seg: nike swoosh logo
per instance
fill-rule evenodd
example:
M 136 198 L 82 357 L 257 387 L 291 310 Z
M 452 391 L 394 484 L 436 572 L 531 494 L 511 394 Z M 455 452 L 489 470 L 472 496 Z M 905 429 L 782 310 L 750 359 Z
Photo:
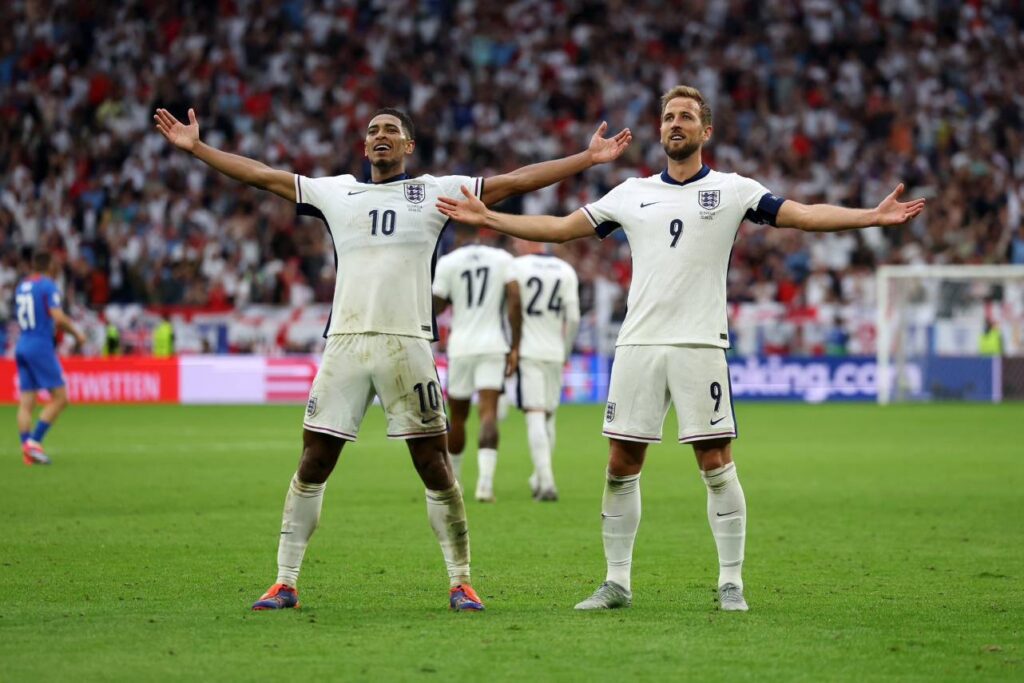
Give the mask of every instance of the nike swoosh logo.
M 715 419 L 710 420 L 710 425 L 714 426 L 715 425 L 724 420 L 728 416 L 724 416 L 716 420 L 713 420 Z
M 725 513 L 716 513 L 717 518 L 718 517 L 722 517 L 727 516 L 738 513 L 739 511 L 738 509 L 733 511 Z
M 358 192 L 349 191 L 348 194 L 350 196 L 359 194 L 367 192 L 367 191 L 363 190 L 365 191 L 356 191 Z
M 641 202 L 640 207 L 641 208 L 645 208 L 648 206 L 655 205 L 653 204 L 663 203 L 660 201 L 656 201 L 658 202 L 653 202 L 645 203 Z
M 602 519 L 617 518 L 619 518 L 623 516 L 621 515 L 609 515 L 602 513 L 601 515 Z

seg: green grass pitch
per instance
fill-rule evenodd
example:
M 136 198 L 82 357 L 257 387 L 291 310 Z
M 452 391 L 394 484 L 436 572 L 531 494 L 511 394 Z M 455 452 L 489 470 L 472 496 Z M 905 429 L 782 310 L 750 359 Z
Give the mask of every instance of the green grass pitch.
M 467 502 L 472 540 L 474 583 L 489 608 L 482 614 L 449 614 L 443 560 L 427 522 L 422 490 L 402 443 L 386 441 L 379 407 L 371 409 L 359 443 L 348 446 L 327 488 L 321 527 L 311 543 L 300 584 L 303 610 L 254 614 L 247 609 L 275 577 L 277 532 L 285 489 L 297 461 L 302 407 L 71 407 L 46 440 L 56 463 L 50 468 L 23 466 L 17 451 L 13 407 L 0 409 L 0 424 L 9 425 L 8 454 L 0 463 L 0 578 L 0 681 L 183 680 L 363 680 L 368 681 L 601 680 L 1024 680 L 1024 410 L 1021 405 L 820 405 L 745 404 L 738 406 L 741 437 L 734 448 L 750 511 L 745 576 L 751 613 L 726 615 L 715 610 L 716 555 L 705 515 L 706 495 L 689 448 L 669 442 L 651 449 L 642 481 L 643 517 L 634 558 L 632 610 L 577 614 L 571 608 L 604 578 L 599 513 L 607 446 L 599 434 L 602 406 L 562 407 L 555 464 L 562 500 L 556 504 L 534 504 L 525 485 L 530 470 L 523 419 L 516 413 L 503 423 L 495 506 Z M 470 456 L 463 475 L 471 493 L 476 469 Z M 665 435 L 676 431 L 670 414 Z

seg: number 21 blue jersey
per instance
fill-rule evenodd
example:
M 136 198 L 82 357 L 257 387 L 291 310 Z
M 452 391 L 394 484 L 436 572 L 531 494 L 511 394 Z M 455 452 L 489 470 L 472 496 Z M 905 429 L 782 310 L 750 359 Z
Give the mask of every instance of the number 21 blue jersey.
M 61 307 L 61 296 L 55 284 L 51 279 L 40 276 L 32 276 L 19 283 L 15 291 L 15 314 L 21 333 L 18 342 L 18 349 L 55 349 L 55 324 L 49 309 Z

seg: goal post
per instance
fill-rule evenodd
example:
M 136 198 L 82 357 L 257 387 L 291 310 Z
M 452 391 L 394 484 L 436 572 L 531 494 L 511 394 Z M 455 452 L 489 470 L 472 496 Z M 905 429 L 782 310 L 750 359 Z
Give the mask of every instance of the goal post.
M 878 402 L 946 400 L 980 400 L 1024 399 L 1024 266 L 1012 265 L 885 265 L 877 269 L 876 341 Z

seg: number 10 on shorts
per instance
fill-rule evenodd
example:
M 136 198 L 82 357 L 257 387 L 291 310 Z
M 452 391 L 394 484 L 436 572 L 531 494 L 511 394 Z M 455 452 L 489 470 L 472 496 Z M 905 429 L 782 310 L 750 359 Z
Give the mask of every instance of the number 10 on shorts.
M 439 410 L 441 403 L 441 395 L 440 390 L 436 382 L 432 381 L 425 383 L 416 383 L 413 388 L 417 393 L 419 399 L 420 411 L 424 413 L 429 410 L 434 411 Z

